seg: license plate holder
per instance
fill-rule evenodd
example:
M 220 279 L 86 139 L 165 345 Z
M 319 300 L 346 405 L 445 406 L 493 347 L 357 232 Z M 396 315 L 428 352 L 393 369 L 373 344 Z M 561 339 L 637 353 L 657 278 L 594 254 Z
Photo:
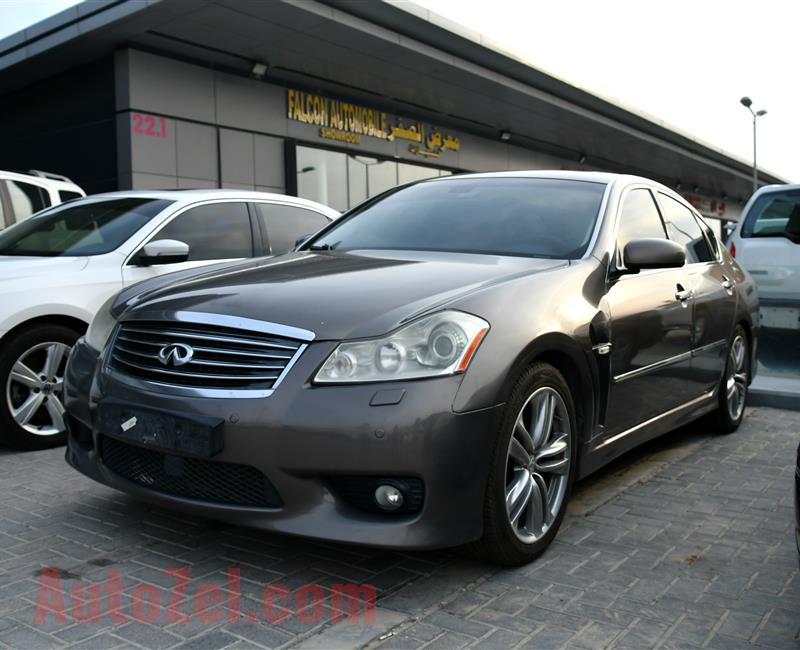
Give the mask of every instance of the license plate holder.
M 224 423 L 223 419 L 198 416 L 177 416 L 173 413 L 159 409 L 145 408 L 122 401 L 104 401 L 99 404 L 95 412 L 95 427 L 98 432 L 123 441 L 158 450 L 205 458 L 210 458 L 220 453 L 224 447 Z
M 800 308 L 788 307 L 760 306 L 760 317 L 761 325 L 766 328 L 785 329 L 800 329 Z

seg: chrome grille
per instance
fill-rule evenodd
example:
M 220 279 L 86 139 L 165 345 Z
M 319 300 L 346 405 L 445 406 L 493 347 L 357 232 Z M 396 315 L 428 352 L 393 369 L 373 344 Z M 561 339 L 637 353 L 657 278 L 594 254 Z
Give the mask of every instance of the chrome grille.
M 303 350 L 303 342 L 288 338 L 216 325 L 192 323 L 180 321 L 135 321 L 121 322 L 116 332 L 110 358 L 111 367 L 120 372 L 143 380 L 177 386 L 210 389 L 271 389 L 292 361 Z M 188 346 L 192 352 L 191 358 L 183 364 L 167 363 L 158 356 L 161 351 L 175 345 Z

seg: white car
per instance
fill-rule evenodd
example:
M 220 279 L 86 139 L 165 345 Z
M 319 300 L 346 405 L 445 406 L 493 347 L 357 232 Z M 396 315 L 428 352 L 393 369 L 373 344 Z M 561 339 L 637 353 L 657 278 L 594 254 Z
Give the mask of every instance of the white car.
M 757 285 L 760 301 L 761 323 L 763 327 L 782 331 L 793 330 L 800 336 L 800 185 L 774 185 L 761 188 L 749 200 L 728 243 L 731 253 L 743 267 L 749 271 Z
M 84 197 L 85 193 L 82 189 L 65 176 L 34 170 L 27 173 L 0 171 L 0 230 L 19 222 L 44 209 L 74 199 Z
M 308 200 L 266 193 L 222 190 L 128 191 L 97 195 L 51 208 L 0 232 L 0 442 L 21 449 L 40 449 L 64 443 L 65 425 L 61 396 L 63 372 L 70 347 L 84 332 L 100 306 L 125 286 L 166 273 L 226 261 L 287 252 L 304 236 L 315 232 L 340 214 L 336 211 Z

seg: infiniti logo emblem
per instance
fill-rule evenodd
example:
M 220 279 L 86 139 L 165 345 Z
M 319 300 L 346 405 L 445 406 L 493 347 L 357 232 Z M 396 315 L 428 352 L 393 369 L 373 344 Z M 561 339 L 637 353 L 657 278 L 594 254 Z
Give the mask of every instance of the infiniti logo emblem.
M 192 360 L 195 351 L 188 345 L 180 343 L 172 343 L 161 348 L 158 354 L 158 359 L 163 365 L 177 367 L 182 366 L 188 363 Z

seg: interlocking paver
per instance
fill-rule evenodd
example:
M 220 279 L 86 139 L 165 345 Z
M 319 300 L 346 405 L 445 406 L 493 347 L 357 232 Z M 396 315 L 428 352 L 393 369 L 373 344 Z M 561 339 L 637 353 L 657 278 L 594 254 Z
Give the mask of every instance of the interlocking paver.
M 21 648 L 67 647 L 100 649 L 129 647 L 250 648 L 367 646 L 385 648 L 681 648 L 800 648 L 800 578 L 793 538 L 792 479 L 800 413 L 752 408 L 740 432 L 721 437 L 706 434 L 699 425 L 667 435 L 579 484 L 569 513 L 555 544 L 534 564 L 512 570 L 468 561 L 451 552 L 405 553 L 313 542 L 243 529 L 150 506 L 81 477 L 63 462 L 63 449 L 24 454 L 0 451 L 0 612 L 0 647 Z M 345 582 L 373 584 L 379 605 L 376 621 L 334 622 L 333 585 Z M 115 620 L 105 610 L 99 622 L 75 623 L 70 590 L 93 584 L 119 593 Z M 49 615 L 43 624 L 34 623 L 44 567 L 54 567 L 65 592 L 66 623 Z M 263 591 L 283 584 L 290 594 L 270 612 L 284 620 L 266 620 Z M 322 617 L 314 617 L 314 605 L 292 599 L 307 584 L 320 586 Z M 216 585 L 221 601 L 198 612 L 196 591 Z M 236 620 L 229 579 L 229 568 L 238 568 L 242 617 Z M 164 571 L 181 568 L 191 572 L 182 599 L 174 596 L 175 579 Z M 131 619 L 132 610 L 148 611 L 142 598 L 156 599 L 149 623 Z M 107 586 L 111 572 L 117 575 L 116 587 Z M 188 615 L 189 621 L 176 622 L 177 615 Z

